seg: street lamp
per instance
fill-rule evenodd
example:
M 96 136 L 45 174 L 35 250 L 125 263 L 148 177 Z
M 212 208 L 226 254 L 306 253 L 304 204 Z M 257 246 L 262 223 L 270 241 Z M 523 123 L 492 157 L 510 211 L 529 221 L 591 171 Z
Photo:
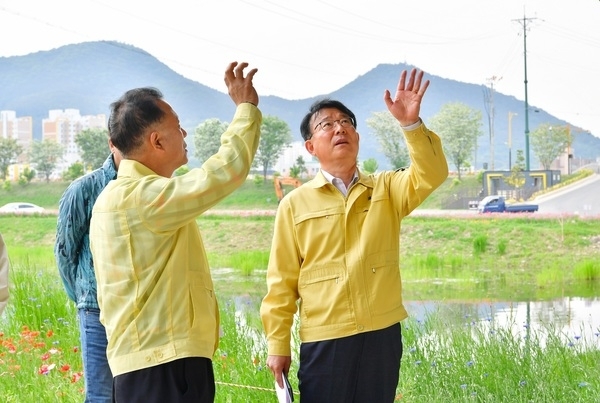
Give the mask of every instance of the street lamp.
M 512 146 L 512 120 L 513 116 L 517 116 L 517 113 L 514 113 L 509 111 L 508 114 L 508 142 L 509 154 L 508 152 L 509 159 L 508 164 L 509 168 L 509 172 L 511 170 L 512 166 L 511 158 Z

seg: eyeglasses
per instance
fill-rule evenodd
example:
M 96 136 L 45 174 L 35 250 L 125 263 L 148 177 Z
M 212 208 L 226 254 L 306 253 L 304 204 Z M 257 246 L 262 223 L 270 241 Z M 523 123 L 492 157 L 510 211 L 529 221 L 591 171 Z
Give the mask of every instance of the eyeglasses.
M 320 128 L 322 131 L 327 132 L 332 131 L 334 128 L 335 123 L 337 123 L 343 128 L 350 127 L 354 127 L 352 122 L 350 118 L 340 118 L 342 119 L 332 120 L 326 120 L 322 121 L 315 126 L 314 129 L 315 131 Z

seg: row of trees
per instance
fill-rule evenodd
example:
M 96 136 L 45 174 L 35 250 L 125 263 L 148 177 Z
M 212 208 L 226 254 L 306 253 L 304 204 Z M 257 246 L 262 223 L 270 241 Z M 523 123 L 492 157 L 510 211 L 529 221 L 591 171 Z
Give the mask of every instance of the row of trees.
M 481 112 L 461 103 L 448 103 L 443 106 L 438 113 L 429 119 L 428 126 L 442 138 L 445 153 L 449 161 L 456 169 L 460 177 L 461 168 L 468 166 L 477 145 L 477 140 L 482 134 L 482 119 Z M 367 119 L 367 123 L 380 144 L 382 152 L 391 165 L 395 169 L 410 165 L 409 156 L 403 133 L 398 123 L 388 111 L 374 113 Z M 268 169 L 274 165 L 284 151 L 292 142 L 291 130 L 286 122 L 274 116 L 263 116 L 260 142 L 253 167 L 261 169 L 264 182 L 266 180 Z M 63 174 L 63 179 L 72 180 L 102 165 L 109 152 L 107 143 L 108 133 L 106 129 L 88 129 L 77 134 L 75 141 L 81 152 L 81 161 L 70 166 Z M 568 128 L 543 124 L 530 134 L 530 138 L 532 149 L 545 169 L 570 145 L 571 140 Z M 230 123 L 213 118 L 203 122 L 196 127 L 194 133 L 195 156 L 201 163 L 217 152 L 220 146 L 220 137 Z M 53 141 L 33 141 L 28 154 L 30 163 L 35 166 L 39 174 L 48 181 L 64 155 L 64 147 Z M 9 165 L 16 163 L 18 156 L 23 153 L 22 147 L 13 139 L 0 138 L 0 178 L 6 179 Z M 376 159 L 370 158 L 362 163 L 361 170 L 370 173 L 377 171 L 378 165 Z M 304 159 L 299 159 L 291 170 L 291 174 L 300 174 L 306 170 Z
M 292 141 L 291 130 L 285 121 L 273 116 L 265 116 L 262 121 L 260 142 L 254 161 L 254 167 L 261 169 L 265 181 L 269 167 L 274 165 L 285 149 Z M 108 156 L 108 131 L 104 129 L 86 129 L 76 135 L 75 141 L 81 153 L 81 162 L 77 162 L 71 165 L 62 175 L 65 180 L 72 180 L 82 175 L 87 171 L 100 167 Z M 218 151 L 221 144 L 221 135 L 227 128 L 229 124 L 218 119 L 208 119 L 196 127 L 193 140 L 195 145 L 195 157 L 203 162 Z M 54 141 L 33 141 L 31 148 L 27 153 L 29 162 L 36 167 L 38 173 L 48 181 L 63 157 L 64 153 L 64 147 Z M 16 163 L 19 156 L 23 153 L 23 149 L 15 139 L 0 138 L 0 173 L 1 179 L 6 180 L 9 166 Z M 305 170 L 304 165 L 294 168 Z
M 482 134 L 482 120 L 481 111 L 474 109 L 463 103 L 457 102 L 443 105 L 439 112 L 429 119 L 428 127 L 441 137 L 446 156 L 449 161 L 456 169 L 460 178 L 461 168 L 468 167 L 477 146 L 477 140 Z M 380 143 L 383 153 L 394 169 L 400 168 L 409 164 L 408 152 L 402 131 L 397 122 L 388 111 L 374 113 L 371 118 L 367 119 L 367 123 Z M 549 169 L 553 161 L 571 145 L 572 139 L 568 127 L 548 124 L 539 125 L 530 135 L 530 143 L 533 151 L 544 169 Z M 516 163 L 515 169 L 523 171 L 525 168 Z M 518 156 L 520 151 L 522 158 L 522 150 L 517 150 Z
M 78 133 L 75 139 L 76 144 L 82 152 L 81 157 L 82 161 L 72 165 L 63 175 L 67 179 L 71 180 L 83 175 L 86 169 L 93 169 L 101 166 L 108 154 L 108 134 L 106 129 L 89 129 Z M 54 141 L 47 140 L 39 141 L 32 141 L 30 150 L 25 150 L 30 164 L 34 165 L 39 173 L 47 182 L 64 156 L 64 146 Z M 19 145 L 15 139 L 0 138 L 0 179 L 6 180 L 9 166 L 16 163 L 19 156 L 24 153 L 23 147 Z M 24 170 L 23 174 L 31 180 L 31 170 Z

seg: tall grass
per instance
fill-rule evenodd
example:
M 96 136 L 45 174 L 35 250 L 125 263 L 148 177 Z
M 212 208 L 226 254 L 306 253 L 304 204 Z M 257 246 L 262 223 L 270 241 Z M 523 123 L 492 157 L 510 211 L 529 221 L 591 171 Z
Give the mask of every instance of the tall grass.
M 501 325 L 490 318 L 479 320 L 476 313 L 452 312 L 447 307 L 442 311 L 432 310 L 420 320 L 410 318 L 403 323 L 404 352 L 397 401 L 420 403 L 453 402 L 600 402 L 600 355 L 598 340 L 566 336 L 549 324 L 536 330 L 529 323 Z M 24 403 L 45 402 L 81 402 L 83 394 L 82 368 L 75 309 L 67 300 L 55 274 L 16 264 L 13 273 L 14 286 L 9 307 L 1 324 L 0 349 L 0 386 L 3 401 Z M 213 360 L 217 392 L 216 402 L 276 402 L 272 376 L 266 366 L 266 345 L 257 311 L 260 298 L 245 296 L 220 298 L 221 320 L 221 341 Z M 297 392 L 297 358 L 291 370 L 291 382 Z M 593 329 L 591 337 L 600 338 L 600 329 Z
M 514 331 L 515 326 L 500 326 L 491 319 L 481 321 L 465 314 L 462 326 L 448 320 L 445 315 L 433 313 L 423 321 L 408 320 L 403 326 L 404 344 L 404 356 L 402 364 L 400 385 L 401 401 L 425 403 L 450 402 L 600 402 L 600 352 L 597 340 L 573 339 L 568 341 L 549 323 L 544 327 L 534 330 L 526 322 L 518 331 Z
M 83 380 L 78 327 L 76 321 L 76 311 L 74 305 L 68 301 L 57 274 L 46 269 L 12 262 L 10 277 L 12 286 L 9 304 L 0 322 L 0 389 L 2 393 L 2 401 L 19 403 L 48 402 L 82 402 Z

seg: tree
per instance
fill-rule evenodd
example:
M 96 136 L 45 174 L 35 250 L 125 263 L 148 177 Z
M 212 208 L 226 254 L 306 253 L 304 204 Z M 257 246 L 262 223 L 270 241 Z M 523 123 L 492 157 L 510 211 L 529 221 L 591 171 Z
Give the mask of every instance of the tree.
M 292 138 L 291 131 L 288 124 L 279 118 L 274 116 L 265 116 L 262 123 L 260 140 L 257 152 L 253 162 L 253 166 L 262 168 L 263 174 L 263 181 L 266 181 L 268 168 L 274 164 L 283 152 L 285 147 L 290 145 Z
M 8 167 L 13 164 L 17 162 L 17 157 L 21 154 L 23 150 L 21 146 L 19 145 L 15 139 L 0 137 L 0 175 L 1 179 L 5 180 L 7 176 L 8 172 Z
M 525 166 L 525 160 L 523 150 L 517 150 L 517 154 L 515 162 L 511 168 L 511 174 L 503 180 L 517 190 L 525 184 L 525 178 L 524 174 Z
M 84 175 L 84 165 L 80 162 L 76 162 L 69 166 L 67 170 L 68 171 L 63 172 L 62 176 L 63 180 L 68 181 L 72 181 Z
M 294 178 L 299 178 L 302 174 L 306 172 L 306 167 L 304 159 L 302 156 L 298 156 L 295 163 L 290 169 L 290 176 Z
M 19 178 L 19 184 L 24 186 L 28 184 L 32 181 L 36 174 L 36 171 L 29 168 L 30 167 L 25 167 L 23 171 L 20 173 Z
M 49 182 L 51 174 L 56 167 L 58 163 L 62 158 L 64 151 L 63 147 L 59 143 L 50 140 L 36 141 L 32 141 L 32 147 L 30 153 L 30 162 L 35 165 L 39 173 L 44 175 L 46 182 Z
M 431 118 L 429 122 L 429 128 L 438 134 L 442 140 L 443 147 L 447 158 L 453 163 L 458 173 L 458 178 L 461 179 L 461 168 L 465 166 L 473 154 L 477 143 L 477 139 L 482 133 L 482 116 L 481 111 L 472 108 L 465 104 L 458 102 L 444 104 L 438 113 Z
M 307 172 L 306 164 L 304 160 L 303 156 L 298 156 L 294 165 L 298 167 L 300 176 L 305 173 Z
M 407 149 L 403 132 L 397 120 L 393 117 L 388 110 L 383 112 L 374 112 L 371 117 L 366 120 L 367 124 L 373 131 L 374 136 L 378 139 L 383 153 L 395 170 L 408 165 L 410 162 L 409 154 Z
M 377 160 L 373 158 L 370 158 L 362 162 L 362 170 L 367 174 L 372 174 L 376 172 L 378 168 L 378 164 Z
M 564 126 L 557 126 L 546 123 L 538 126 L 530 135 L 530 141 L 531 147 L 544 169 L 549 169 L 552 163 L 570 144 L 570 131 L 568 127 Z
M 227 129 L 229 124 L 227 122 L 223 122 L 215 118 L 206 120 L 196 127 L 194 135 L 194 139 L 195 151 L 194 156 L 202 163 L 208 159 L 208 158 L 217 153 L 221 144 L 221 136 Z
M 93 129 L 87 129 L 80 132 L 75 136 L 75 142 L 81 151 L 81 157 L 83 164 L 84 172 L 87 170 L 93 170 L 102 166 L 110 152 L 108 145 L 108 129 L 101 129 L 95 128 Z

